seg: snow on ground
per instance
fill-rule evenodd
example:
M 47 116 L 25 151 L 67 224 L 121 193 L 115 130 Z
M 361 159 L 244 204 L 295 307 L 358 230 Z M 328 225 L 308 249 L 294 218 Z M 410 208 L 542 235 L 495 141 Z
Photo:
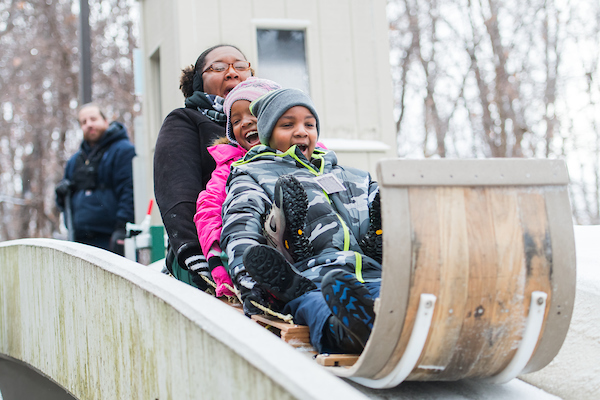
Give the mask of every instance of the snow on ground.
M 506 384 L 494 384 L 471 380 L 452 382 L 403 382 L 397 388 L 383 390 L 367 389 L 356 384 L 352 385 L 371 399 L 382 400 L 560 400 L 560 398 L 518 379 L 514 379 Z

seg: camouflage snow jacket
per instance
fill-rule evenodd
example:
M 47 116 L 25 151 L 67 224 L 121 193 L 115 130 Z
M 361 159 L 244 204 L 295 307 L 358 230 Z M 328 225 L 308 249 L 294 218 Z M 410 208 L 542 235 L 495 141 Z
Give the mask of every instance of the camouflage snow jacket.
M 275 184 L 279 176 L 293 173 L 306 190 L 309 204 L 306 225 L 306 231 L 315 251 L 314 256 L 296 263 L 296 268 L 312 281 L 319 282 L 323 275 L 333 268 L 342 268 L 357 274 L 358 280 L 377 281 L 381 279 L 381 265 L 363 254 L 358 242 L 367 232 L 369 225 L 369 206 L 378 190 L 378 186 L 368 172 L 337 165 L 337 158 L 334 152 L 316 148 L 310 163 L 294 145 L 286 153 L 276 152 L 263 144 L 252 148 L 241 161 L 234 163 L 227 185 L 227 197 L 223 207 L 223 225 L 221 244 L 229 259 L 230 272 L 233 277 L 245 269 L 242 262 L 243 251 L 249 246 L 268 243 L 263 235 L 262 216 L 270 210 L 273 201 Z M 330 178 L 334 175 L 343 185 L 340 191 L 328 194 L 316 181 L 321 177 Z

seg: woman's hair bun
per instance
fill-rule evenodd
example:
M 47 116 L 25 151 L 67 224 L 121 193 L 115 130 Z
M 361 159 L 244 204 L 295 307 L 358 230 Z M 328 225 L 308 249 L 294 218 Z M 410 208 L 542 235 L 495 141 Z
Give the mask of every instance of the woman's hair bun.
M 182 69 L 182 73 L 180 79 L 180 88 L 185 98 L 187 98 L 193 95 L 193 80 L 195 72 L 195 68 L 193 64 L 189 66 Z

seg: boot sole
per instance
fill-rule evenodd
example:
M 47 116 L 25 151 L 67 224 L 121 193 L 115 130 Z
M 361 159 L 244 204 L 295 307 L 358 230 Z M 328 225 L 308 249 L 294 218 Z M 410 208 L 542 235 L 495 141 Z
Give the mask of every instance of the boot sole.
M 266 221 L 266 235 L 272 245 L 280 250 L 285 255 L 287 260 L 293 263 L 312 256 L 314 252 L 312 245 L 306 236 L 304 231 L 308 205 L 308 201 L 306 193 L 301 183 L 294 177 L 290 175 L 284 175 L 279 178 L 276 184 L 273 209 Z
M 285 258 L 280 252 L 273 248 L 265 245 L 255 245 L 245 250 L 243 257 L 243 263 L 250 275 L 263 287 L 277 298 L 285 302 L 289 302 L 307 292 L 316 289 L 316 285 L 311 281 L 300 274 Z

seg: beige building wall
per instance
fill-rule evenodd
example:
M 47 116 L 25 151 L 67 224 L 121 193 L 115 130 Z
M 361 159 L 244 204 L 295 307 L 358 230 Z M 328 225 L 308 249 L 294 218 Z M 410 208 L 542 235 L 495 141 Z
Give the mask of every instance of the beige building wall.
M 367 169 L 374 174 L 376 160 L 396 156 L 396 136 L 394 131 L 392 86 L 389 62 L 388 26 L 385 0 L 210 0 L 140 0 L 142 20 L 142 46 L 145 76 L 144 103 L 144 130 L 148 147 L 147 168 L 152 171 L 152 156 L 157 135 L 163 120 L 170 111 L 184 105 L 184 99 L 179 89 L 179 78 L 182 67 L 195 63 L 199 54 L 206 48 L 219 43 L 229 43 L 237 46 L 244 52 L 260 77 L 261 69 L 257 54 L 256 29 L 261 28 L 305 30 L 307 64 L 310 82 L 310 93 L 315 103 L 321 122 L 321 141 L 337 153 L 341 164 Z M 153 190 L 150 185 L 146 190 L 145 198 L 152 198 Z

